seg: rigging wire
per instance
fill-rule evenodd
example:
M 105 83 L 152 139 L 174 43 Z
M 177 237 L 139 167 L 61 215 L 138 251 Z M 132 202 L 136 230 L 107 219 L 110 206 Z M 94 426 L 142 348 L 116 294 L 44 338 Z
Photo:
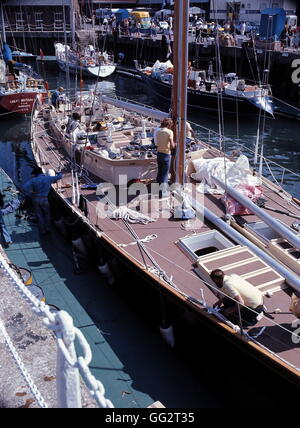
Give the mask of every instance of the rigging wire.
M 66 29 L 66 17 L 65 2 L 66 1 L 62 0 L 63 14 L 63 19 L 64 33 L 65 51 L 66 69 L 67 88 L 68 95 L 70 92 L 70 70 L 69 65 L 67 60 L 68 54 L 67 56 L 68 50 L 67 34 Z
M 219 26 L 219 21 L 216 14 L 215 0 L 212 0 L 212 5 L 214 13 L 214 20 L 216 23 L 217 32 L 216 33 L 216 68 L 217 88 L 218 110 L 218 118 L 219 132 L 219 136 L 220 142 L 219 140 L 220 151 L 224 153 L 224 174 L 225 184 L 227 187 L 227 174 L 226 155 L 226 151 L 225 128 L 224 116 L 223 99 L 223 90 L 222 86 L 223 76 L 224 75 L 222 67 L 221 58 L 220 43 L 220 39 L 218 30 Z
M 25 20 L 23 19 L 24 17 L 21 4 L 20 2 L 20 16 L 22 24 L 22 30 L 23 42 L 23 46 L 25 53 L 26 51 L 26 47 L 25 30 Z
M 240 139 L 239 126 L 239 105 L 238 96 L 238 92 L 236 92 L 236 114 L 236 127 L 237 139 L 238 143 Z M 238 75 L 237 58 L 237 47 L 235 44 L 234 53 L 235 51 L 234 57 L 235 67 L 235 71 L 236 75 Z M 236 44 L 237 37 L 236 28 L 234 25 L 234 38 Z

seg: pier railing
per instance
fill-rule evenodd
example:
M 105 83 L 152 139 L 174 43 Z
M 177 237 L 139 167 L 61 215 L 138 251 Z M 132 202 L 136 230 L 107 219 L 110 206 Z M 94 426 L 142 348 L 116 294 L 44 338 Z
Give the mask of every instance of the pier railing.
M 71 26 L 69 25 L 59 24 L 55 23 L 51 24 L 46 24 L 42 23 L 34 25 L 34 24 L 27 23 L 21 24 L 16 23 L 16 24 L 5 25 L 5 30 L 8 35 L 11 32 L 19 32 L 23 33 L 40 32 L 44 33 L 55 32 L 70 32 L 71 30 Z

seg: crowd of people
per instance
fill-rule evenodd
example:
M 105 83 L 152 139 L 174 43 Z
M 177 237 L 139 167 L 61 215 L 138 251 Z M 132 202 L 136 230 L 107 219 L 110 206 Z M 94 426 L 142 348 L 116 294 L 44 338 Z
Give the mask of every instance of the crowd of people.
M 149 23 L 149 27 L 142 30 L 142 26 L 140 22 L 136 22 L 134 18 L 129 16 L 121 21 L 118 21 L 115 15 L 113 15 L 109 18 L 101 18 L 97 21 L 101 28 L 103 32 L 110 34 L 114 34 L 115 33 L 124 35 L 129 36 L 134 33 L 138 33 L 139 37 L 143 32 L 145 36 L 154 36 L 160 33 L 169 33 L 173 28 L 173 17 L 171 16 L 162 22 L 164 22 L 163 28 L 161 25 L 161 21 L 158 17 L 154 17 L 150 19 Z
M 190 16 L 190 32 L 195 43 L 207 43 L 219 36 L 222 45 L 229 46 L 237 46 L 237 38 L 241 38 L 245 40 L 254 38 L 259 35 L 259 25 L 251 24 L 245 21 L 221 20 L 215 22 L 212 20 L 207 20 L 201 15 Z M 96 24 L 102 26 L 102 31 L 111 34 L 115 33 L 124 36 L 129 36 L 133 35 L 148 37 L 156 37 L 157 34 L 163 34 L 168 36 L 172 39 L 173 33 L 174 19 L 172 15 L 159 16 L 155 16 L 150 19 L 150 26 L 146 29 L 142 29 L 140 23 L 135 21 L 131 16 L 119 22 L 113 13 L 110 18 L 106 18 L 96 19 Z M 286 27 L 282 33 L 280 40 L 282 49 L 286 48 L 290 48 L 298 50 L 300 46 L 300 35 L 299 26 L 297 29 Z
M 285 29 L 282 34 L 281 37 L 281 44 L 282 48 L 290 48 L 298 50 L 300 47 L 300 30 L 298 26 L 296 29 L 294 29 L 290 27 L 285 27 Z

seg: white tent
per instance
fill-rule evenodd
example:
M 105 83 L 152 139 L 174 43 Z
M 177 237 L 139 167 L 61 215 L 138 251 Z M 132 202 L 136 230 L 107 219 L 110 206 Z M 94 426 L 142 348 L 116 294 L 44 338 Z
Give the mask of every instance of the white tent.
M 169 15 L 173 15 L 174 13 L 174 11 L 172 10 L 167 9 L 163 9 L 159 11 L 158 10 L 155 14 L 155 17 L 159 17 L 163 16 L 164 17 Z
M 189 14 L 192 15 L 204 14 L 205 12 L 205 10 L 198 7 L 193 7 L 189 8 Z

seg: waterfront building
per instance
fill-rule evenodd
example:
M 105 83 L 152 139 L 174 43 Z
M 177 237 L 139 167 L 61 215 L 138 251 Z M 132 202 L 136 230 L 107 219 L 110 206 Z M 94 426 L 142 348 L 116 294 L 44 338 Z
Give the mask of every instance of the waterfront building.
M 172 7 L 174 4 L 174 0 L 122 0 L 124 1 L 116 0 L 109 1 L 97 0 L 91 0 L 89 3 L 94 9 L 102 7 L 111 7 L 113 8 L 118 7 L 122 8 L 127 7 L 145 7 L 159 9 L 167 7 Z M 209 5 L 209 0 L 196 0 L 194 1 L 190 1 L 190 6 L 197 6 L 203 8 Z
M 32 52 L 38 54 L 40 49 L 47 51 L 49 47 L 49 39 L 58 40 L 62 40 L 66 37 L 69 42 L 75 34 L 75 28 L 80 25 L 80 10 L 78 0 L 5 0 L 1 0 L 1 4 L 3 12 L 4 32 L 10 43 Z
M 241 1 L 235 0 L 231 1 L 223 0 L 210 0 L 210 18 L 216 20 L 231 20 L 253 22 L 259 24 L 261 11 L 267 8 L 282 8 L 286 11 L 287 15 L 292 15 L 296 13 L 297 2 L 294 0 L 249 0 Z

